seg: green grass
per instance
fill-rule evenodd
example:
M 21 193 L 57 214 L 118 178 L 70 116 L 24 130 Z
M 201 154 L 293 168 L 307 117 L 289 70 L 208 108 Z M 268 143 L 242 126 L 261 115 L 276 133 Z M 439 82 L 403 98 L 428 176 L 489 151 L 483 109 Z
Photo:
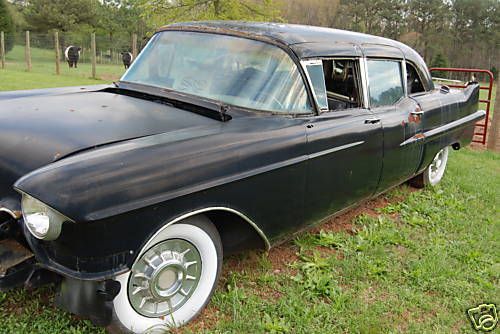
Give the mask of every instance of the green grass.
M 118 79 L 124 72 L 123 66 L 110 64 L 97 64 L 97 75 L 98 79 L 91 78 L 91 65 L 88 63 L 80 63 L 77 69 L 70 69 L 65 62 L 61 62 L 61 75 L 55 75 L 55 56 L 53 51 L 35 48 L 32 48 L 32 71 L 27 73 L 24 58 L 24 47 L 16 45 L 7 55 L 6 60 L 6 68 L 0 71 L 0 90 L 13 90 L 58 87 L 65 86 L 88 85 L 108 83 Z
M 442 183 L 434 189 L 413 191 L 406 186 L 397 187 L 385 195 L 384 205 L 368 205 L 378 208 L 356 216 L 339 231 L 333 232 L 327 223 L 322 231 L 306 233 L 267 255 L 250 253 L 228 259 L 222 281 L 208 309 L 195 323 L 179 331 L 183 333 L 426 333 L 473 333 L 465 311 L 483 302 L 500 302 L 500 259 L 498 253 L 500 226 L 498 203 L 500 196 L 500 154 L 465 149 L 450 154 L 449 167 Z M 52 306 L 53 292 L 50 288 L 29 293 L 19 290 L 9 293 L 0 294 L 0 333 L 95 333 L 101 331 L 87 322 L 76 319 Z M 279 252 L 278 257 L 285 258 L 277 261 L 273 252 Z

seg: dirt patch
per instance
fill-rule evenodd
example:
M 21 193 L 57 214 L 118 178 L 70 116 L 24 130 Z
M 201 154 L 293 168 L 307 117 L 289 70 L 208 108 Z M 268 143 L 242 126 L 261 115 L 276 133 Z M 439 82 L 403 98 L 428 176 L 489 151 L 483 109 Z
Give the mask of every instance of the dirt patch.
M 351 234 L 355 234 L 354 224 L 353 226 L 352 222 L 355 218 L 361 215 L 377 216 L 380 214 L 376 211 L 386 206 L 390 203 L 388 199 L 384 196 L 380 196 L 350 210 L 338 216 L 334 217 L 310 230 L 311 233 L 319 233 L 321 230 L 329 232 L 339 232 L 344 231 Z
M 335 248 L 322 246 L 316 246 L 314 251 L 318 251 L 322 256 L 327 257 L 335 256 L 338 259 L 342 259 L 343 257 L 341 252 L 339 252 L 339 250 Z
M 221 277 L 225 279 L 232 272 L 237 272 L 241 273 L 246 272 L 255 268 L 260 267 L 260 258 L 262 255 L 262 251 L 251 251 L 244 253 L 230 256 L 224 259 Z
M 227 314 L 221 313 L 219 309 L 210 303 L 200 314 L 196 319 L 188 324 L 182 329 L 178 329 L 171 333 L 181 333 L 185 330 L 190 331 L 195 333 L 202 332 L 209 330 L 215 327 L 216 324 L 222 319 L 228 319 Z
M 298 260 L 297 254 L 299 250 L 292 242 L 288 242 L 275 248 L 271 249 L 268 255 L 268 258 L 272 265 L 272 267 L 275 273 L 278 273 L 284 270 L 289 269 L 289 265 L 294 262 Z
M 390 297 L 390 296 L 387 292 L 383 291 L 379 291 L 379 287 L 370 286 L 361 292 L 361 297 L 364 302 L 368 305 L 370 305 L 375 302 L 378 301 L 387 301 Z

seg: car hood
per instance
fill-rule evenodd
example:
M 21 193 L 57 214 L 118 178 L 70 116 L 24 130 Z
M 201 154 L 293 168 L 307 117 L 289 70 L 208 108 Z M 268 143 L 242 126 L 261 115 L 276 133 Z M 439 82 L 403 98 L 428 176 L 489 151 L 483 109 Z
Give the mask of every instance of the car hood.
M 13 183 L 20 177 L 35 169 L 78 152 L 108 144 L 156 134 L 192 128 L 194 136 L 200 127 L 216 127 L 220 122 L 194 113 L 172 107 L 167 105 L 103 91 L 95 91 L 83 89 L 36 90 L 32 96 L 26 91 L 19 93 L 0 93 L 0 206 L 6 192 L 11 192 Z

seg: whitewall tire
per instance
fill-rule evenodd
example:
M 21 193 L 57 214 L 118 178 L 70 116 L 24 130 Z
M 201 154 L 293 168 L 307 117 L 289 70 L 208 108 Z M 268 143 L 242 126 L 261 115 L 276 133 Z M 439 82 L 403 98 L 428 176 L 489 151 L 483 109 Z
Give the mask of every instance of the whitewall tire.
M 422 188 L 428 186 L 435 186 L 440 182 L 444 175 L 446 169 L 448 158 L 449 152 L 449 148 L 445 147 L 438 152 L 433 159 L 430 165 L 420 174 L 415 177 L 409 181 L 411 185 L 417 188 Z
M 120 291 L 113 301 L 113 321 L 107 328 L 110 333 L 157 333 L 166 332 L 169 328 L 180 327 L 196 317 L 203 309 L 209 301 L 215 289 L 220 273 L 222 262 L 222 244 L 216 228 L 205 216 L 195 216 L 162 229 L 149 240 L 137 258 L 131 270 L 114 278 L 122 285 Z

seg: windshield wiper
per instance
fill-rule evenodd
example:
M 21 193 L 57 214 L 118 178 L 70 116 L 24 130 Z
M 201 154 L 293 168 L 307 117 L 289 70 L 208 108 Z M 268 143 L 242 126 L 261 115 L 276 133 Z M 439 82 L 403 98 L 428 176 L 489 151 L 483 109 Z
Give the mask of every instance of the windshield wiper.
M 224 122 L 231 120 L 232 118 L 228 113 L 231 107 L 223 102 L 211 100 L 186 94 L 180 93 L 170 90 L 141 84 L 126 82 L 115 82 L 113 87 L 107 88 L 103 90 L 113 93 L 130 96 L 164 104 L 188 111 L 217 120 Z

